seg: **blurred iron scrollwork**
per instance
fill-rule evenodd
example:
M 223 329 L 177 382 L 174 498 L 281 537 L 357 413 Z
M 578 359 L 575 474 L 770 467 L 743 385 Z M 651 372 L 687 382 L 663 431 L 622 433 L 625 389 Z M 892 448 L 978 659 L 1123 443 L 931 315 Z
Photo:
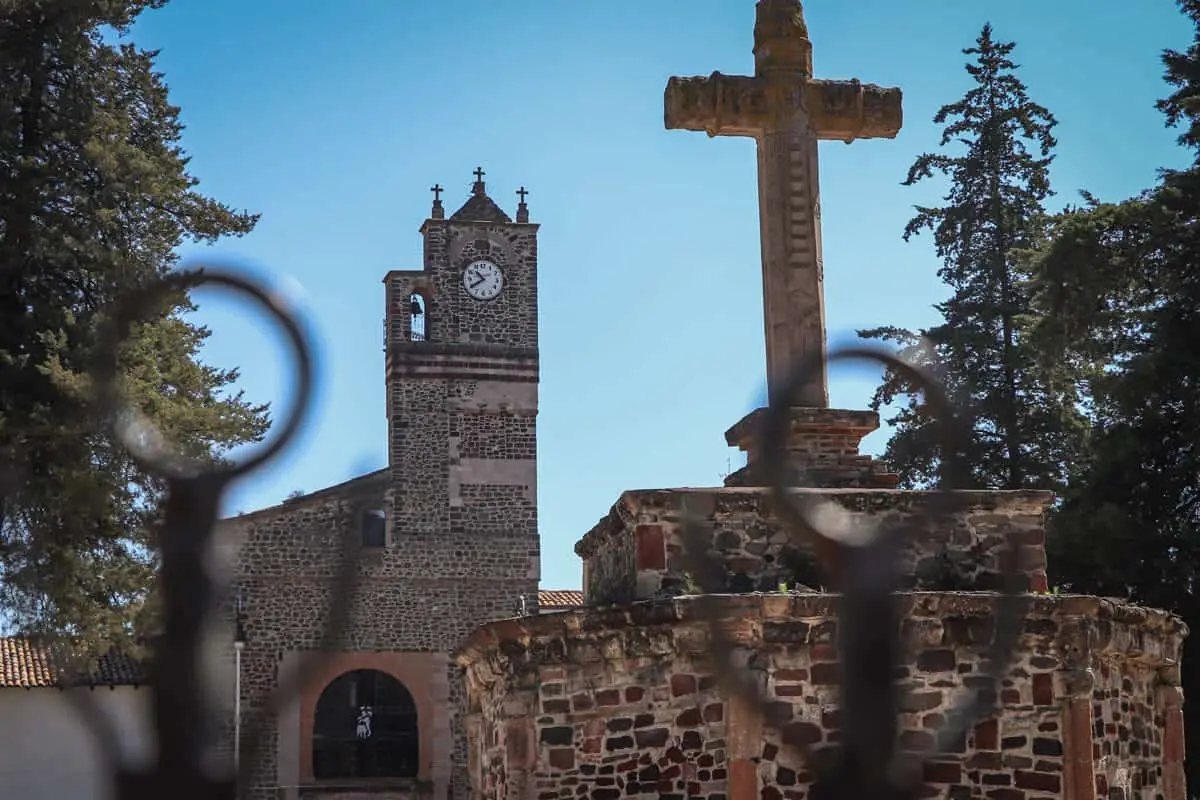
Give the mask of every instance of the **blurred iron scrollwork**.
M 201 268 L 175 274 L 120 301 L 104 338 L 96 370 L 98 393 L 111 415 L 113 430 L 142 468 L 161 477 L 167 485 L 166 514 L 159 542 L 162 560 L 163 630 L 154 642 L 149 671 L 156 758 L 147 768 L 133 771 L 121 763 L 109 725 L 94 709 L 80 708 L 111 764 L 117 800 L 226 800 L 243 795 L 264 756 L 265 721 L 295 695 L 319 663 L 313 660 L 282 683 L 241 736 L 233 774 L 214 775 L 210 767 L 217 706 L 206 699 L 199 667 L 204 625 L 221 607 L 227 593 L 203 556 L 214 540 L 222 496 L 237 479 L 263 467 L 290 442 L 311 410 L 314 374 L 310 337 L 304 324 L 280 297 L 235 271 Z M 994 711 L 995 690 L 977 690 L 950 714 L 932 752 L 915 756 L 896 749 L 899 690 L 892 677 L 902 651 L 896 589 L 900 544 L 908 533 L 925 529 L 956 508 L 954 454 L 965 427 L 933 377 L 888 352 L 864 347 L 832 351 L 827 361 L 871 360 L 893 369 L 922 390 L 945 435 L 943 480 L 923 512 L 904 522 L 849 536 L 843 523 L 832 529 L 818 493 L 793 492 L 804 481 L 790 463 L 786 449 L 789 399 L 822 362 L 812 358 L 796 365 L 772 399 L 759 434 L 774 494 L 796 537 L 808 537 L 827 563 L 837 563 L 838 638 L 841 666 L 841 746 L 819 750 L 797 747 L 813 773 L 812 800 L 916 800 L 921 782 L 921 762 L 963 736 L 973 721 Z M 130 325 L 166 295 L 208 284 L 238 293 L 258 302 L 284 331 L 291 348 L 295 397 L 290 414 L 275 435 L 250 457 L 235 464 L 194 462 L 179 455 L 139 412 L 121 401 L 118 376 L 119 346 Z M 759 710 L 770 725 L 767 697 L 722 627 L 724 578 L 705 556 L 711 538 L 703 523 L 685 513 L 683 558 L 704 593 L 696 599 L 708 619 L 715 663 L 726 690 Z M 1020 587 L 1015 546 L 1008 554 L 989 660 L 993 682 L 1008 672 L 1026 600 Z M 321 652 L 333 652 L 349 618 L 359 564 L 348 547 L 338 577 Z
M 206 696 L 205 676 L 201 672 L 205 627 L 228 600 L 228 587 L 207 555 L 215 543 L 222 499 L 234 481 L 264 467 L 291 442 L 312 410 L 314 361 L 308 326 L 282 297 L 238 270 L 200 266 L 172 274 L 117 301 L 102 337 L 94 372 L 99 399 L 111 420 L 113 432 L 142 470 L 162 478 L 166 487 L 165 515 L 158 538 L 161 562 L 162 630 L 154 637 L 147 666 L 155 756 L 150 766 L 135 770 L 122 762 L 107 720 L 83 699 L 75 701 L 111 766 L 117 800 L 228 800 L 245 794 L 251 776 L 262 766 L 268 719 L 293 697 L 320 663 L 314 658 L 280 684 L 259 713 L 238 724 L 231 762 L 223 772 L 212 757 L 221 727 L 221 707 Z M 290 413 L 259 448 L 240 461 L 194 460 L 177 451 L 144 415 L 124 401 L 120 389 L 119 351 L 131 325 L 173 296 L 208 284 L 255 301 L 282 330 L 289 346 L 293 397 Z M 356 551 L 346 547 L 332 597 L 329 621 L 319 652 L 331 652 L 347 623 L 358 570 Z M 236 646 L 245 638 L 240 594 L 234 621 Z

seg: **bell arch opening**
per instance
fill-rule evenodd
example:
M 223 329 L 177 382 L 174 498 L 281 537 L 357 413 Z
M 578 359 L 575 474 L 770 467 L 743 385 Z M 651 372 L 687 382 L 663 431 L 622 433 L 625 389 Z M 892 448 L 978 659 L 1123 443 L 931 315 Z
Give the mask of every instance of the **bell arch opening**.
M 410 341 L 417 342 L 427 341 L 429 328 L 428 309 L 429 305 L 425 296 L 418 292 L 414 292 L 409 297 L 410 326 L 409 327 Z

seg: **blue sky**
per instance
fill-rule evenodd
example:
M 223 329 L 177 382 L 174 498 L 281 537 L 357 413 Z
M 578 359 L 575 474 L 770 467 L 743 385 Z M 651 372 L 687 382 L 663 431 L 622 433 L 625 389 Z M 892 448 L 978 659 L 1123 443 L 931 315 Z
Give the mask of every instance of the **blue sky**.
M 723 431 L 762 401 L 764 363 L 754 142 L 663 129 L 662 90 L 671 75 L 750 74 L 754 3 L 750 0 L 615 0 L 588 4 L 555 0 L 303 3 L 292 0 L 180 0 L 141 19 L 132 35 L 139 46 L 162 49 L 158 62 L 187 126 L 183 143 L 203 192 L 263 216 L 253 235 L 219 244 L 207 254 L 247 264 L 296 301 L 318 335 L 320 380 L 315 414 L 301 437 L 269 470 L 240 484 L 227 512 L 272 506 L 294 489 L 311 491 L 386 465 L 382 278 L 386 271 L 420 266 L 419 226 L 430 210 L 430 185 L 441 182 L 450 211 L 466 200 L 475 166 L 484 166 L 489 193 L 512 213 L 521 184 L 540 232 L 541 411 L 539 417 L 539 497 L 544 588 L 578 587 L 581 569 L 572 547 L 626 489 L 714 485 L 740 459 L 723 442 Z M 931 305 L 945 296 L 928 240 L 900 240 L 913 204 L 936 202 L 940 187 L 899 185 L 914 157 L 938 143 L 932 115 L 968 87 L 961 53 L 990 19 L 999 39 L 1018 41 L 1015 56 L 1032 97 L 1057 115 L 1059 147 L 1053 173 L 1057 204 L 1073 201 L 1081 187 L 1115 201 L 1153 184 L 1156 169 L 1186 161 L 1152 104 L 1166 92 L 1159 56 L 1164 47 L 1186 48 L 1192 31 L 1171 0 L 1109 1 L 813 0 L 806 9 L 818 78 L 854 78 L 904 89 L 905 126 L 897 139 L 820 146 L 827 317 L 831 342 L 845 341 L 858 328 L 887 324 L 917 327 L 934 321 Z M 290 398 L 283 343 L 240 305 L 201 290 L 199 319 L 215 329 L 203 357 L 214 365 L 243 368 L 240 389 L 284 413 Z M 830 376 L 834 407 L 864 408 L 874 387 L 874 373 L 842 367 Z M 868 438 L 865 450 L 878 453 L 888 436 L 883 430 Z

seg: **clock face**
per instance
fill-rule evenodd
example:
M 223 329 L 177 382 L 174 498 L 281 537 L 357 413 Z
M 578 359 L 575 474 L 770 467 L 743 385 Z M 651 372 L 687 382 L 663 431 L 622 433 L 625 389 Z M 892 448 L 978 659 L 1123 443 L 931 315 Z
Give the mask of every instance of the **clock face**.
M 474 261 L 467 266 L 463 274 L 463 286 L 469 296 L 476 300 L 483 301 L 494 299 L 500 294 L 503 288 L 503 274 L 499 267 L 490 261 L 481 259 Z

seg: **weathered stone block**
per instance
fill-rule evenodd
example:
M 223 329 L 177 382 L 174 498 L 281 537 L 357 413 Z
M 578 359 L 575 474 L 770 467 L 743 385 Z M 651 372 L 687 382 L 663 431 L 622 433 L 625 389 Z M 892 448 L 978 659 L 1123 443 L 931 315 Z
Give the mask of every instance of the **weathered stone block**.
M 506 699 L 524 685 L 541 686 L 535 763 L 527 770 L 528 779 L 581 796 L 593 796 L 622 780 L 624 797 L 728 795 L 754 787 L 753 796 L 803 790 L 812 777 L 794 749 L 838 742 L 836 647 L 828 641 L 814 641 L 813 630 L 834 631 L 835 596 L 807 594 L 788 597 L 785 607 L 776 595 L 721 596 L 714 599 L 724 611 L 720 623 L 740 630 L 748 662 L 761 676 L 769 700 L 764 708 L 745 710 L 712 675 L 711 654 L 692 645 L 710 638 L 696 598 L 661 599 L 618 608 L 592 609 L 488 625 L 474 633 L 456 657 L 465 670 L 471 716 L 497 732 L 524 718 L 508 717 Z M 1177 618 L 1125 604 L 1074 595 L 1031 598 L 1027 626 L 1010 672 L 1002 676 L 999 715 L 980 722 L 966 735 L 948 742 L 941 733 L 951 707 L 969 690 L 992 687 L 985 669 L 998 596 L 978 593 L 916 592 L 900 596 L 905 618 L 900 627 L 909 661 L 902 665 L 901 748 L 921 751 L 937 743 L 947 754 L 926 768 L 923 796 L 996 797 L 1002 790 L 1030 798 L 1064 794 L 1084 776 L 1116 786 L 1131 785 L 1136 773 L 1140 800 L 1162 793 L 1173 759 L 1183 757 L 1178 692 L 1163 690 L 1160 677 L 1178 657 L 1185 628 Z M 1052 697 L 1062 672 L 1059 648 L 1063 641 L 1082 647 L 1071 658 L 1090 665 L 1096 676 L 1093 693 L 1079 708 L 1095 713 L 1096 733 L 1084 718 L 1083 739 L 1072 739 L 1064 721 L 1073 711 Z M 484 736 L 480 761 L 502 777 L 516 771 L 500 735 Z M 928 644 L 928 630 L 969 632 L 943 644 Z M 788 618 L 796 625 L 785 642 L 776 636 Z M 600 662 L 574 657 L 584 651 L 603 654 Z M 547 704 L 573 694 L 572 707 Z M 563 639 L 566 645 L 551 651 L 540 644 Z M 772 766 L 770 771 L 756 769 L 752 757 Z M 1121 649 L 1136 640 L 1138 651 Z
M 624 603 L 636 599 L 683 594 L 700 581 L 685 558 L 681 522 L 685 510 L 705 526 L 707 549 L 691 557 L 716 566 L 726 585 L 704 589 L 734 592 L 775 591 L 782 582 L 793 588 L 814 587 L 824 580 L 815 564 L 811 537 L 799 535 L 780 513 L 770 490 L 749 488 L 636 490 L 624 493 L 609 514 L 581 539 L 575 550 L 586 562 L 588 604 Z M 1054 495 L 1047 492 L 958 492 L 954 511 L 929 517 L 929 526 L 915 531 L 903 530 L 901 577 L 906 587 L 949 590 L 995 590 L 1001 586 L 1003 557 L 1010 544 L 1019 546 L 1021 575 L 1032 592 L 1045 589 L 1045 545 L 1041 543 L 1043 511 Z M 795 489 L 795 498 L 822 503 L 829 519 L 869 530 L 901 526 L 927 511 L 934 495 L 913 490 Z

